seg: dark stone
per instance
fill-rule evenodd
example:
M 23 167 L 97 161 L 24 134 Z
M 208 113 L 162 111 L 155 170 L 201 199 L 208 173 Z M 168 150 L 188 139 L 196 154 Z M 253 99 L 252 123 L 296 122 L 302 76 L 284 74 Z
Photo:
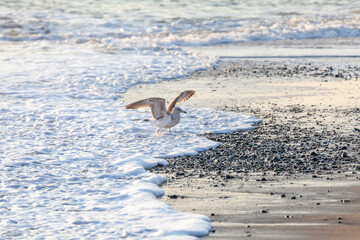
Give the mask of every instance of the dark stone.
M 318 156 L 318 154 L 316 152 L 312 151 L 310 155 L 313 156 Z
M 234 176 L 230 175 L 226 175 L 226 179 L 230 179 L 235 178 Z

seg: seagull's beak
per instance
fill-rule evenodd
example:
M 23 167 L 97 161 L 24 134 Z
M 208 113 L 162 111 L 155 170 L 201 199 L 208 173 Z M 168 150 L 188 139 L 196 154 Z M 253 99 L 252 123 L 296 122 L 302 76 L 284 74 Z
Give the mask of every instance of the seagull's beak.
M 181 111 L 186 114 L 187 112 L 183 110 Z

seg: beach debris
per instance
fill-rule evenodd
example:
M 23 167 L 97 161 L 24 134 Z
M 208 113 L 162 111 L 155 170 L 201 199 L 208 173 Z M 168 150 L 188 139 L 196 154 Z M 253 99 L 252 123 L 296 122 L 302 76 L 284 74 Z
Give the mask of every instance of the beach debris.
M 342 198 L 341 203 L 348 203 L 352 201 L 347 199 L 343 199 Z

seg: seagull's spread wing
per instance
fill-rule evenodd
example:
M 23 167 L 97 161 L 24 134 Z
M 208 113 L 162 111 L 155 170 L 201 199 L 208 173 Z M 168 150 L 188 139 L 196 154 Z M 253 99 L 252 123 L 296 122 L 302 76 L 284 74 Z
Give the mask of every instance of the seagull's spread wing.
M 187 100 L 195 94 L 195 91 L 191 90 L 186 90 L 188 91 L 184 91 L 171 102 L 167 109 L 168 112 L 171 113 L 172 113 L 172 111 L 177 103 L 181 103 Z
M 159 119 L 163 117 L 167 114 L 165 103 L 165 99 L 161 98 L 149 98 L 147 99 L 141 100 L 130 104 L 126 106 L 126 109 L 136 109 L 146 107 L 150 107 L 154 119 Z

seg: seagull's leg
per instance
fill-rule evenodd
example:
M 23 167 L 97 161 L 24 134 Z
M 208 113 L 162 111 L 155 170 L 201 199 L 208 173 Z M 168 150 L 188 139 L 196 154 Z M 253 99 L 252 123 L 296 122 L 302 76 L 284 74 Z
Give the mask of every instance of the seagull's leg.
M 169 127 L 169 133 L 171 133 L 171 129 Z
M 158 134 L 160 131 L 160 127 L 157 131 Z

